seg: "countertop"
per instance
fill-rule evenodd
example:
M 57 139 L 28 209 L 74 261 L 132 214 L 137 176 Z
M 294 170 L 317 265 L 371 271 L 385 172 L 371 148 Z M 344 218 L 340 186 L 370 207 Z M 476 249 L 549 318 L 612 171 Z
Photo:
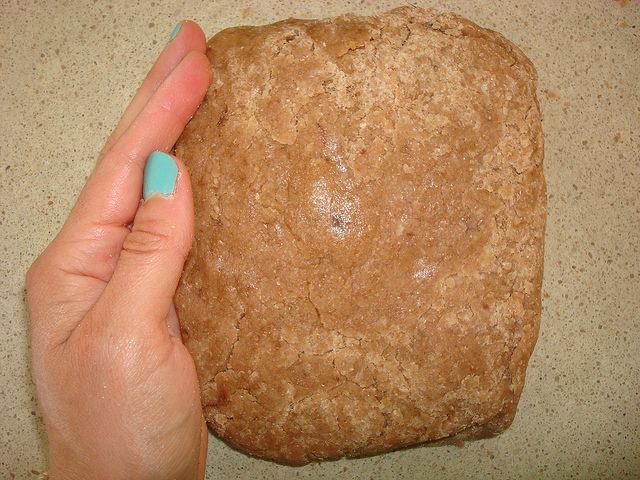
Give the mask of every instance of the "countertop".
M 290 468 L 246 457 L 210 436 L 207 479 L 258 478 L 436 478 L 440 479 L 489 478 L 640 478 L 640 2 L 635 0 L 563 1 L 538 0 L 488 1 L 411 1 L 413 5 L 460 13 L 482 26 L 496 30 L 521 47 L 537 68 L 545 141 L 545 167 L 549 200 L 541 334 L 528 368 L 526 384 L 513 426 L 500 436 L 455 447 L 418 448 L 361 460 L 347 460 Z M 57 1 L 25 2 L 14 0 L 0 5 L 0 187 L 0 478 L 36 478 L 48 469 L 46 436 L 30 373 L 29 326 L 24 280 L 25 271 L 60 228 L 91 170 L 101 147 L 177 23 L 185 18 L 199 22 L 208 38 L 223 28 L 240 24 L 263 24 L 289 17 L 316 18 L 346 13 L 373 14 L 404 4 L 396 1 L 168 1 Z

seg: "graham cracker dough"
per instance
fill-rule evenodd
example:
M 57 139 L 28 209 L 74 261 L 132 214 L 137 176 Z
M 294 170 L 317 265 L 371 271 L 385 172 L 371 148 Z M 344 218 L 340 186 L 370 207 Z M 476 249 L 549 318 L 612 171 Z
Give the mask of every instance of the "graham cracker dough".
M 265 26 L 228 28 L 207 42 L 215 79 L 204 101 L 175 148 L 190 170 L 196 211 L 195 238 L 175 299 L 184 339 L 197 367 L 208 427 L 233 446 L 254 456 L 294 465 L 320 460 L 370 455 L 427 442 L 482 438 L 500 433 L 512 423 L 524 382 L 525 370 L 539 330 L 546 199 L 543 172 L 543 142 L 534 68 L 520 50 L 500 35 L 454 14 L 439 15 L 409 6 L 374 17 L 345 16 L 322 20 L 288 20 Z

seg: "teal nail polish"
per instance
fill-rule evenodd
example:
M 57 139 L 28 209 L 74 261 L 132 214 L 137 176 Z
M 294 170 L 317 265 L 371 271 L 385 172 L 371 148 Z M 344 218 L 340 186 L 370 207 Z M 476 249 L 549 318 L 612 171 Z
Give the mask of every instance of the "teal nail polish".
M 177 35 L 178 34 L 181 27 L 181 23 L 178 23 L 172 33 L 170 37 L 169 42 L 171 42 Z
M 171 156 L 163 152 L 157 151 L 151 154 L 148 158 L 144 169 L 143 192 L 143 198 L 146 200 L 152 193 L 159 193 L 165 195 L 171 194 L 174 190 L 178 172 L 178 168 Z

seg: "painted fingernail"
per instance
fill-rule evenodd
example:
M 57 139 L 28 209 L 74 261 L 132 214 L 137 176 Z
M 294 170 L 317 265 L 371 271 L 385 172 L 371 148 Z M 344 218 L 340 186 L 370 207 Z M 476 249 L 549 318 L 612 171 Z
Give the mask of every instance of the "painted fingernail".
M 179 32 L 181 27 L 181 23 L 178 23 L 172 33 L 170 37 L 169 42 L 170 42 L 176 37 Z
M 177 178 L 178 168 L 172 157 L 165 153 L 160 151 L 154 151 L 148 158 L 144 169 L 143 192 L 143 199 L 145 200 L 154 193 L 159 193 L 165 195 L 173 194 Z

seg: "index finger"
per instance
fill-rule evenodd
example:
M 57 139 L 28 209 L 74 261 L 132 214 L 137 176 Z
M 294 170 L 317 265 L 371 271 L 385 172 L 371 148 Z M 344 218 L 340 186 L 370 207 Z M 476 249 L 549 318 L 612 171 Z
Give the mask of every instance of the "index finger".
M 95 229 L 102 230 L 106 227 L 120 228 L 132 222 L 141 198 L 143 170 L 146 159 L 154 150 L 169 151 L 200 104 L 212 80 L 211 68 L 207 57 L 199 52 L 190 52 L 161 84 L 128 127 L 120 135 L 90 176 L 60 233 L 61 237 L 74 239 L 91 237 Z
M 189 52 L 196 51 L 206 53 L 206 40 L 202 29 L 195 23 L 191 21 L 183 21 L 178 24 L 180 26 L 177 34 L 169 43 L 162 52 L 147 75 L 140 88 L 131 101 L 113 132 L 108 139 L 98 158 L 98 162 L 108 153 L 122 135 L 131 125 L 160 86 Z

